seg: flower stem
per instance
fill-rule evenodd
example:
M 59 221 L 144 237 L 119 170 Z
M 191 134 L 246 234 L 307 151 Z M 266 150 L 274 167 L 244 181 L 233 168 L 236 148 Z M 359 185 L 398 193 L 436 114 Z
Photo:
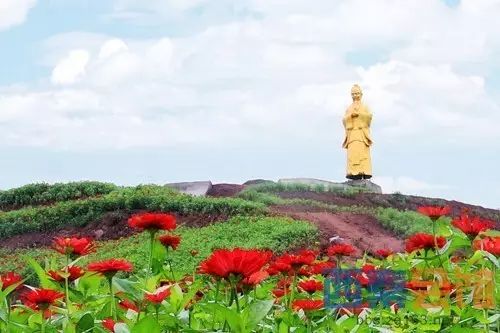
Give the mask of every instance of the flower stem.
M 168 247 L 166 248 L 167 254 L 167 261 L 169 266 L 169 270 L 170 270 L 172 276 L 172 280 L 175 281 L 175 276 L 172 266 L 172 262 L 169 256 L 169 251 Z M 194 282 L 194 277 L 193 280 Z
M 222 280 L 217 280 L 216 287 L 215 295 L 214 304 L 217 304 L 218 302 L 218 298 L 220 286 L 220 281 Z M 214 330 L 215 324 L 215 315 L 216 309 L 215 306 L 212 315 L 212 331 Z
M 45 333 L 45 328 L 46 322 L 44 316 L 43 311 L 40 313 L 41 317 L 41 333 Z
M 110 295 L 110 313 L 113 318 L 115 321 L 117 320 L 116 307 L 113 291 L 112 282 L 113 277 L 109 277 L 108 279 Z
M 5 299 L 7 309 L 6 318 L 7 319 L 6 321 L 7 333 L 10 333 L 10 328 L 9 324 L 10 322 L 11 304 L 10 295 L 7 295 Z
M 311 333 L 313 332 L 311 319 L 308 316 L 307 318 L 307 333 Z
M 294 296 L 294 291 L 296 287 L 296 276 L 295 272 L 294 272 L 292 280 L 291 290 L 290 294 L 289 305 L 290 309 L 292 306 L 292 304 Z
M 66 302 L 67 314 L 68 320 L 69 320 L 71 312 L 71 308 L 69 294 L 69 275 L 68 277 L 69 271 L 69 265 L 70 261 L 69 254 L 67 254 L 66 257 L 65 277 L 65 286 Z
M 154 242 L 155 232 L 151 231 L 150 232 L 150 249 L 149 253 L 148 270 L 148 275 L 152 275 L 153 271 L 153 252 Z
M 238 298 L 237 287 L 235 283 L 234 288 L 234 297 L 236 304 L 238 314 L 240 311 L 239 299 Z
M 437 245 L 436 230 L 435 232 L 436 227 L 437 219 L 435 222 L 434 220 L 432 224 L 433 228 L 433 235 L 434 245 L 436 253 L 437 256 L 440 264 L 440 267 L 444 266 L 443 265 L 440 255 L 439 250 L 438 243 Z

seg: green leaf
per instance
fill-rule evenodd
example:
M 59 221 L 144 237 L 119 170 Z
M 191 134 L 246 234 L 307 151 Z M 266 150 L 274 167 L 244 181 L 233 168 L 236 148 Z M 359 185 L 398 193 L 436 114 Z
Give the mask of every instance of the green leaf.
M 499 319 L 500 321 L 500 314 L 498 313 L 496 314 L 495 314 L 491 316 L 487 319 L 488 323 L 491 324 L 498 321 Z
M 177 313 L 180 309 L 182 309 L 183 300 L 184 296 L 182 290 L 178 284 L 174 284 L 169 288 L 170 292 L 171 292 L 169 301 L 170 303 L 174 308 Z
M 162 332 L 161 328 L 159 324 L 153 317 L 149 316 L 141 319 L 132 329 L 131 333 L 160 333 Z
M 470 267 L 480 260 L 483 259 L 483 255 L 482 251 L 478 250 L 477 250 L 472 257 L 467 260 L 467 265 L 466 263 L 465 269 L 466 271 L 470 269 Z
M 492 254 L 486 251 L 482 251 L 485 256 L 498 268 L 500 268 L 500 264 L 498 259 Z
M 68 323 L 64 328 L 63 332 L 66 333 L 76 333 L 76 329 L 74 324 L 72 323 Z
M 130 295 L 132 295 L 136 298 L 140 298 L 141 294 L 136 287 L 138 284 L 137 282 L 129 280 L 130 279 L 123 279 L 115 277 L 113 279 L 113 285 L 115 288 L 115 290 L 122 291 Z
M 92 330 L 94 326 L 94 320 L 93 316 L 89 313 L 87 313 L 81 317 L 76 326 L 76 332 L 79 333 L 87 332 Z
M 264 301 L 255 301 L 250 304 L 244 311 L 248 315 L 247 319 L 246 328 L 248 331 L 252 331 L 262 320 L 265 317 L 272 307 L 274 303 L 274 300 L 268 300 Z
M 419 331 L 427 332 L 428 331 L 435 332 L 439 332 L 440 328 L 441 330 L 441 325 L 439 324 L 420 324 L 419 327 Z
M 454 325 L 451 329 L 450 333 L 475 333 L 482 332 L 482 330 L 480 329 L 475 329 L 471 328 L 463 327 L 460 325 Z
M 33 269 L 37 275 L 40 282 L 40 287 L 45 288 L 53 289 L 57 289 L 57 285 L 52 281 L 48 278 L 47 274 L 43 268 L 36 261 L 30 257 L 24 254 L 23 258 Z
M 167 255 L 167 251 L 163 245 L 156 239 L 155 238 L 153 245 L 152 263 L 153 273 L 156 274 L 162 271 L 163 267 L 163 264 Z
M 449 225 L 448 224 L 438 223 L 436 227 L 436 235 L 438 236 L 449 237 L 453 235 L 453 231 Z

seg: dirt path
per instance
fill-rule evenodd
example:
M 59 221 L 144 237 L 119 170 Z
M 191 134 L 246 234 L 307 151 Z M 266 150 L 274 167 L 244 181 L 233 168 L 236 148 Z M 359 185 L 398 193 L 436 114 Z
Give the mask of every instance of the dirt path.
M 364 251 L 371 252 L 381 248 L 385 248 L 397 251 L 403 251 L 404 245 L 404 240 L 398 238 L 393 234 L 386 230 L 382 226 L 374 217 L 367 215 L 348 213 L 333 213 L 321 211 L 302 210 L 297 210 L 297 207 L 275 206 L 271 208 L 274 214 L 288 216 L 295 219 L 307 220 L 317 226 L 320 232 L 321 248 L 325 249 L 329 244 L 330 237 L 340 236 L 344 241 L 355 246 L 358 252 L 357 255 L 362 255 Z

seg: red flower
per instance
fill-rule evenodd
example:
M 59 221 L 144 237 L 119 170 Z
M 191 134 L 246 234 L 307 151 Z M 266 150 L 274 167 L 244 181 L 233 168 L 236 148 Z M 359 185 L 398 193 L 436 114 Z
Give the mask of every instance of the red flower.
M 318 300 L 300 299 L 302 300 L 297 300 L 293 301 L 292 306 L 293 309 L 297 311 L 301 309 L 304 311 L 312 311 L 321 309 L 324 305 L 323 300 Z
M 247 286 L 255 286 L 259 284 L 267 278 L 269 277 L 269 273 L 266 271 L 260 270 L 243 279 L 242 283 Z
M 170 291 L 169 287 L 160 287 L 153 293 L 146 293 L 145 295 L 145 299 L 150 302 L 154 304 L 159 304 L 169 296 L 171 292 Z
M 376 266 L 375 266 L 371 264 L 367 264 L 363 265 L 361 269 L 363 273 L 367 273 L 372 272 L 376 270 Z
M 305 249 L 296 254 L 290 254 L 286 253 L 276 259 L 274 263 L 270 265 L 270 270 L 267 271 L 272 275 L 274 275 L 279 272 L 284 273 L 289 273 L 293 271 L 297 272 L 305 265 L 311 265 L 315 261 L 318 254 L 316 251 Z
M 336 245 L 331 245 L 327 250 L 328 257 L 329 256 L 349 256 L 355 253 L 355 249 L 352 245 L 348 244 L 334 244 Z
M 500 237 L 486 237 L 486 238 L 474 240 L 473 245 L 474 250 L 483 250 L 488 252 L 496 256 L 500 256 Z
M 408 238 L 406 244 L 406 252 L 412 252 L 416 250 L 425 249 L 431 249 L 435 248 L 434 238 L 432 235 L 423 233 L 417 233 Z M 437 248 L 442 248 L 446 243 L 446 239 L 440 236 L 436 238 Z
M 136 214 L 129 218 L 128 223 L 130 227 L 144 230 L 144 229 L 152 231 L 165 230 L 172 230 L 176 228 L 176 220 L 174 216 L 169 214 L 161 213 L 144 213 L 142 214 Z
M 86 255 L 93 251 L 94 247 L 92 241 L 87 238 L 77 238 L 73 237 L 69 238 L 61 237 L 56 237 L 53 242 L 53 248 L 58 252 L 65 255 L 77 256 L 81 256 Z
M 416 210 L 420 213 L 427 216 L 432 220 L 435 221 L 441 217 L 449 214 L 451 210 L 450 206 L 421 206 Z
M 452 221 L 452 225 L 459 229 L 469 236 L 469 237 L 473 238 L 483 231 L 493 228 L 494 224 L 492 221 L 488 220 L 481 219 L 478 217 L 472 217 L 472 218 L 465 214 L 463 214 L 457 218 Z
M 49 306 L 54 304 L 60 298 L 64 297 L 64 294 L 55 290 L 49 289 L 31 289 L 23 294 L 22 297 L 25 305 L 35 310 L 46 310 Z
M 289 293 L 290 292 L 284 289 L 275 289 L 273 290 L 272 291 L 273 295 L 277 298 L 283 297 L 284 295 Z
M 69 274 L 68 281 L 72 282 L 73 281 L 79 278 L 85 274 L 83 273 L 85 273 L 81 267 L 77 266 L 69 266 L 68 271 Z M 65 278 L 60 274 L 66 274 L 65 270 L 59 271 L 55 271 L 51 270 L 47 272 L 50 277 L 54 280 L 60 282 L 65 280 Z
M 10 286 L 18 283 L 22 281 L 22 276 L 14 272 L 8 272 L 4 275 L 0 275 L 1 290 L 3 291 L 9 287 Z M 20 289 L 22 285 L 20 283 L 16 288 L 16 289 Z
M 292 266 L 288 263 L 283 261 L 279 261 L 270 264 L 267 270 L 268 273 L 272 276 L 276 275 L 280 273 L 290 273 L 288 272 L 292 271 Z
M 375 251 L 375 253 L 376 255 L 382 258 L 386 258 L 394 253 L 392 250 L 388 249 L 379 249 Z
M 236 248 L 231 250 L 223 249 L 215 250 L 208 259 L 201 262 L 199 271 L 203 274 L 208 274 L 218 278 L 222 278 L 227 279 L 231 274 L 241 278 L 248 278 L 254 273 L 261 270 L 264 265 L 267 264 L 272 255 L 271 251 L 249 250 Z
M 328 261 L 324 262 L 319 262 L 314 264 L 310 266 L 310 270 L 312 274 L 317 274 L 328 275 L 332 269 L 336 267 L 336 264 L 332 262 Z
M 116 324 L 114 320 L 110 318 L 109 318 L 102 320 L 102 326 L 111 332 L 115 333 L 114 328 L 115 324 Z
M 129 309 L 138 313 L 140 312 L 139 309 L 135 303 L 127 299 L 123 299 L 125 300 L 122 300 L 118 303 L 121 308 L 125 310 L 129 310 Z
M 114 276 L 118 271 L 131 272 L 133 269 L 133 265 L 125 259 L 111 259 L 98 262 L 90 263 L 88 266 L 88 270 L 98 272 L 108 277 Z
M 312 279 L 310 280 L 300 281 L 298 284 L 299 288 L 304 291 L 310 294 L 312 294 L 317 291 L 322 291 L 323 289 L 323 283 L 319 281 Z
M 163 235 L 158 238 L 159 240 L 162 244 L 164 246 L 167 248 L 169 247 L 173 249 L 174 251 L 179 246 L 181 239 L 181 237 L 176 235 L 164 234 L 166 235 Z

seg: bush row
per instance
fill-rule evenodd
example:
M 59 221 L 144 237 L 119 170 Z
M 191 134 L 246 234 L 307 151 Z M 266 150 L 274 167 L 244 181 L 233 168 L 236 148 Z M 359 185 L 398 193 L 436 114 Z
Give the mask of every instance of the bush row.
M 392 208 L 387 208 L 377 207 L 374 215 L 385 228 L 392 230 L 397 234 L 406 237 L 419 232 L 432 233 L 432 224 L 429 223 L 428 217 L 414 211 L 402 211 Z
M 104 213 L 120 210 L 142 210 L 175 212 L 183 214 L 193 213 L 210 214 L 224 214 L 229 215 L 262 213 L 266 209 L 263 204 L 246 201 L 242 199 L 193 197 L 188 195 L 181 194 L 167 187 L 149 185 L 122 189 L 103 196 L 81 200 L 61 202 L 49 207 L 31 207 L 13 211 L 0 213 L 0 237 L 6 237 L 28 232 L 48 230 L 61 227 L 66 225 L 83 226 L 90 222 L 102 218 Z
M 29 184 L 21 187 L 4 191 L 0 191 L 0 210 L 8 210 L 15 209 L 26 206 L 32 206 L 46 204 L 63 201 L 79 199 L 97 196 L 107 194 L 117 189 L 116 185 L 109 183 L 104 183 L 92 181 L 83 181 L 81 182 L 59 183 L 54 184 L 42 183 Z
M 310 191 L 317 192 L 321 193 L 326 192 L 338 194 L 340 196 L 350 197 L 354 196 L 359 193 L 367 191 L 365 188 L 359 187 L 353 187 L 353 186 L 345 188 L 340 187 L 331 185 L 315 184 L 291 183 L 287 183 L 265 182 L 266 183 L 257 184 L 248 186 L 243 192 L 249 190 L 253 190 L 259 192 L 271 193 L 282 192 L 301 192 Z

